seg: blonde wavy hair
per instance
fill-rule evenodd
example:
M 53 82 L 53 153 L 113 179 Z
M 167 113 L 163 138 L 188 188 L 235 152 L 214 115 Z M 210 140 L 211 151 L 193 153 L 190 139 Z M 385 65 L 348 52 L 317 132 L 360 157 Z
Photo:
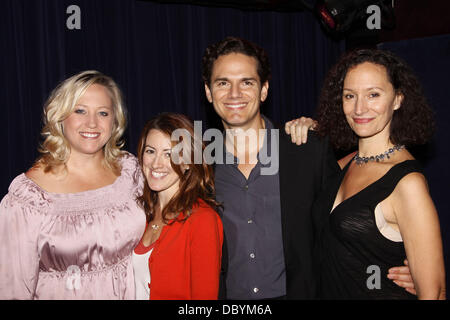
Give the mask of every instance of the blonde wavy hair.
M 121 139 L 126 127 L 126 110 L 123 101 L 122 94 L 118 86 L 113 79 L 95 70 L 90 70 L 81 72 L 61 82 L 51 93 L 44 106 L 43 119 L 43 127 L 41 134 L 44 140 L 38 149 L 41 154 L 35 165 L 42 166 L 46 173 L 61 165 L 66 165 L 70 154 L 70 146 L 63 133 L 63 121 L 71 115 L 79 98 L 84 94 L 88 87 L 94 84 L 101 85 L 107 89 L 111 99 L 114 112 L 114 120 L 111 137 L 103 148 L 105 166 L 111 169 L 115 172 L 120 172 L 120 168 L 118 160 L 122 153 L 121 149 L 125 142 Z

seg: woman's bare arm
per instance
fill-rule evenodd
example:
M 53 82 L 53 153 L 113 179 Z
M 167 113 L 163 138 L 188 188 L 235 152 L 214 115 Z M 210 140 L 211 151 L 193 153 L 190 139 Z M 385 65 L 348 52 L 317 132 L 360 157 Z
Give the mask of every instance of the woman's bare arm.
M 438 215 L 433 202 L 430 196 L 425 178 L 421 173 L 411 173 L 404 177 L 398 184 L 392 195 L 392 204 L 399 228 L 404 242 L 409 266 L 414 283 L 415 288 L 419 299 L 445 299 L 445 271 L 441 236 Z

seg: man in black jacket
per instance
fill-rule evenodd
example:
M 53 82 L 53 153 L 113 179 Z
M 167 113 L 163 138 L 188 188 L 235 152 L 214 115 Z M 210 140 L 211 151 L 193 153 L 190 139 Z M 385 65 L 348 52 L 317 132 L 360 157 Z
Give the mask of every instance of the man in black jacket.
M 339 170 L 333 154 L 326 143 L 312 134 L 307 144 L 302 147 L 296 146 L 285 133 L 274 128 L 270 120 L 260 114 L 260 105 L 267 97 L 269 85 L 270 69 L 268 58 L 264 50 L 246 40 L 235 38 L 228 38 L 207 48 L 203 61 L 203 77 L 207 99 L 212 103 L 216 112 L 221 117 L 226 133 L 224 159 L 232 157 L 232 163 L 216 163 L 215 175 L 217 200 L 224 205 L 223 220 L 228 256 L 228 266 L 226 284 L 228 299 L 272 299 L 276 298 L 305 299 L 316 297 L 315 278 L 313 267 L 313 246 L 314 232 L 311 210 L 314 199 L 328 177 Z M 246 143 L 236 143 L 241 137 L 248 138 Z M 250 141 L 253 132 L 259 139 Z

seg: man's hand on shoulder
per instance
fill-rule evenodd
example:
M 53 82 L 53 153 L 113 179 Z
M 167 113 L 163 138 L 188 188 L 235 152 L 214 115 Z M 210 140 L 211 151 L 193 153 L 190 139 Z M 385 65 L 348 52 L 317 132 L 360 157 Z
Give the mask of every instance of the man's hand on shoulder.
M 307 142 L 308 130 L 314 130 L 317 125 L 316 121 L 310 118 L 304 117 L 300 117 L 300 118 L 289 121 L 285 124 L 285 130 L 287 134 L 291 136 L 291 142 L 300 145 Z

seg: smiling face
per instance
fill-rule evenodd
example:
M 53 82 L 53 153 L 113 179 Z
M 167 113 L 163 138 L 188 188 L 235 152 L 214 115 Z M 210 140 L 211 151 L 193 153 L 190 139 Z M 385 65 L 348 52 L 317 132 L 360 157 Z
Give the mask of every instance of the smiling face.
M 229 54 L 220 56 L 214 63 L 211 76 L 210 86 L 205 85 L 205 90 L 208 101 L 213 103 L 215 111 L 221 118 L 224 125 L 225 129 L 240 128 L 246 130 L 250 128 L 258 128 L 260 121 L 260 103 L 266 99 L 269 87 L 268 82 L 261 84 L 257 71 L 258 63 L 255 58 L 239 53 L 231 53 Z
M 87 88 L 83 95 L 77 101 L 71 115 L 63 121 L 63 128 L 64 136 L 70 145 L 71 153 L 92 154 L 102 153 L 103 148 L 111 137 L 114 120 L 114 112 L 111 99 L 106 88 L 102 85 L 94 84 Z
M 171 156 L 172 144 L 169 136 L 160 131 L 155 129 L 151 129 L 146 137 L 142 159 L 142 163 L 143 171 L 150 189 L 158 193 L 159 196 L 163 195 L 166 199 L 170 199 L 179 190 L 180 178 L 171 166 Z
M 390 134 L 390 127 L 394 111 L 400 108 L 402 98 L 401 94 L 397 94 L 389 80 L 388 75 L 384 66 L 379 65 L 368 62 L 364 62 L 354 67 L 348 71 L 344 81 L 343 92 L 342 96 L 343 108 L 347 121 L 354 132 L 361 138 L 368 138 L 376 135 L 388 141 Z

